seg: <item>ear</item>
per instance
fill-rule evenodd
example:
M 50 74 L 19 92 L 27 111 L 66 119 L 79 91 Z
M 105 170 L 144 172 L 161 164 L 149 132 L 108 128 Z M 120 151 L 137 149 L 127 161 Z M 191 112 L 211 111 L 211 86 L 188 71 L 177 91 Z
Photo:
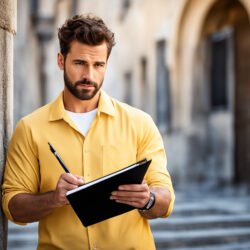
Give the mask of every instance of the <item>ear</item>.
M 61 70 L 64 70 L 64 56 L 60 53 L 58 53 L 57 58 L 57 63 L 58 65 Z

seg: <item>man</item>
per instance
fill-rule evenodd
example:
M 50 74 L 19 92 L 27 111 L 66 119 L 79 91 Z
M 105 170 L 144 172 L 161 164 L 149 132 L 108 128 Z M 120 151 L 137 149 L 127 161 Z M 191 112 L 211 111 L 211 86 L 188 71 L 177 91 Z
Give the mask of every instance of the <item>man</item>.
M 8 218 L 14 222 L 23 224 L 39 220 L 39 236 L 38 249 L 48 250 L 61 249 L 67 250 L 94 249 L 104 249 L 108 250 L 129 249 L 146 250 L 156 249 L 147 219 L 168 216 L 172 211 L 174 199 L 174 194 L 169 174 L 166 169 L 166 158 L 162 140 L 160 134 L 149 115 L 111 98 L 101 89 L 109 56 L 114 45 L 114 35 L 106 26 L 100 18 L 93 16 L 77 16 L 67 20 L 59 30 L 60 52 L 57 59 L 59 67 L 64 73 L 64 90 L 55 101 L 39 109 L 21 120 L 17 125 L 9 146 L 3 185 L 3 208 Z M 66 192 L 92 180 L 117 170 L 144 158 L 153 159 L 142 184 L 138 185 L 124 185 L 113 191 L 110 198 L 118 202 L 131 205 L 138 209 L 85 228 L 69 205 L 66 196 Z M 70 169 L 72 174 L 64 173 L 62 169 L 49 149 L 48 142 L 52 144 Z

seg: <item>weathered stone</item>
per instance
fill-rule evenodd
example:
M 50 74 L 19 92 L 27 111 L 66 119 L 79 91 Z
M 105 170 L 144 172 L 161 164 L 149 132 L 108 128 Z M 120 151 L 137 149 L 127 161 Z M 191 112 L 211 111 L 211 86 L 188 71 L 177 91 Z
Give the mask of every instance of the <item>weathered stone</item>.
M 2 178 L 4 170 L 5 156 L 8 143 L 11 134 L 13 123 L 13 58 L 13 34 L 15 34 L 16 26 L 16 0 L 1 0 L 0 3 L 0 64 L 0 121 L 1 119 L 0 128 L 0 183 L 2 183 Z M 0 210 L 0 249 L 5 250 L 7 247 L 7 221 L 1 209 Z M 0 189 L 0 201 L 2 197 L 1 188 Z
M 16 32 L 16 1 L 14 0 L 0 0 L 0 28 L 9 32 L 10 33 L 15 34 Z

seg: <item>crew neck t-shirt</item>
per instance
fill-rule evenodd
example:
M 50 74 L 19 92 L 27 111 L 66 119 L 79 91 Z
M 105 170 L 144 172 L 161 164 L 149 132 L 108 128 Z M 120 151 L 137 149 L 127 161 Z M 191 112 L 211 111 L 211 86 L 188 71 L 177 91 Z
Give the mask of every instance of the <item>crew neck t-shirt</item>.
M 77 113 L 66 110 L 67 113 L 71 119 L 77 127 L 81 133 L 85 136 L 86 136 L 89 129 L 96 115 L 97 111 L 97 109 L 95 109 L 88 112 L 82 113 Z

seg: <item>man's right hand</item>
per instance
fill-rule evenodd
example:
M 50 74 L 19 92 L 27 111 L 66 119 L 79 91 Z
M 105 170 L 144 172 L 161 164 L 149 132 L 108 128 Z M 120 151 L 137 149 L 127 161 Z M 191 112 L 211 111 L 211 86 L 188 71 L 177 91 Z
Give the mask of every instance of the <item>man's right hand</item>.
M 74 175 L 67 173 L 63 173 L 60 177 L 57 183 L 56 189 L 53 191 L 42 193 L 35 194 L 31 193 L 20 193 L 16 195 L 10 200 L 9 205 L 9 209 L 14 221 L 24 223 L 34 222 L 42 219 L 46 216 L 50 214 L 55 208 L 61 207 L 69 203 L 66 197 L 67 191 L 71 190 L 79 186 L 84 184 L 84 179 L 80 176 Z
M 56 189 L 53 194 L 53 201 L 56 207 L 59 207 L 64 205 L 69 204 L 69 203 L 66 197 L 66 193 L 71 190 L 77 188 L 77 187 L 82 185 L 85 183 L 83 177 L 77 175 L 73 175 L 69 173 L 63 173 L 60 177 L 57 184 Z

